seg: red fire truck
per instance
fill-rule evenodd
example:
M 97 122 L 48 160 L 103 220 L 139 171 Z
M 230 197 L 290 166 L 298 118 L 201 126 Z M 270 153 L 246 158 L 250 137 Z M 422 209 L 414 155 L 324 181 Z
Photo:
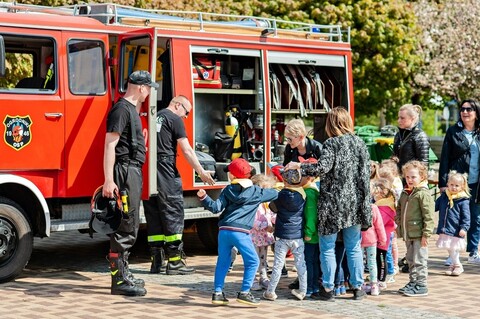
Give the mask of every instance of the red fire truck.
M 113 103 L 124 93 L 129 72 L 140 69 L 148 69 L 162 86 L 158 91 L 153 90 L 141 113 L 148 150 L 148 160 L 144 167 L 144 198 L 156 193 L 156 111 L 166 105 L 173 96 L 183 94 L 193 102 L 192 115 L 185 120 L 188 136 L 199 157 L 206 166 L 216 171 L 216 186 L 206 187 L 214 198 L 229 181 L 222 168 L 233 158 L 242 156 L 250 161 L 258 172 L 266 172 L 268 162 L 281 161 L 284 147 L 282 138 L 286 117 L 303 117 L 313 122 L 313 135 L 320 140 L 325 139 L 324 122 L 329 108 L 340 105 L 347 107 L 353 116 L 353 93 L 349 31 L 336 26 L 318 25 L 251 17 L 202 13 L 146 10 L 112 4 L 85 4 L 66 7 L 42 7 L 0 2 L 0 116 L 3 139 L 0 145 L 0 282 L 11 280 L 20 273 L 30 258 L 34 237 L 48 237 L 52 231 L 78 230 L 86 231 L 90 217 L 90 200 L 94 191 L 104 180 L 102 163 L 106 116 Z M 186 224 L 195 223 L 200 239 L 207 245 L 216 246 L 216 219 L 200 207 L 195 195 L 198 187 L 205 187 L 181 155 L 177 162 L 184 184 Z

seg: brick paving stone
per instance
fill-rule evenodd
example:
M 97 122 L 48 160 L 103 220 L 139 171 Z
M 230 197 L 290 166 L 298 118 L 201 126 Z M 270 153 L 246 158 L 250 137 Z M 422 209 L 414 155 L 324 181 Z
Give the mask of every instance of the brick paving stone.
M 25 272 L 15 281 L 0 285 L 0 318 L 10 319 L 35 318 L 66 318 L 73 319 L 118 317 L 120 312 L 123 317 L 148 319 L 161 317 L 202 318 L 233 318 L 237 319 L 256 318 L 355 318 L 366 316 L 370 318 L 424 318 L 429 319 L 458 318 L 478 318 L 477 306 L 473 299 L 480 294 L 480 266 L 464 263 L 465 273 L 458 277 L 449 277 L 442 274 L 447 253 L 434 247 L 434 240 L 430 241 L 429 276 L 429 297 L 411 298 L 400 295 L 395 291 L 408 281 L 408 274 L 397 274 L 395 283 L 389 284 L 388 291 L 382 291 L 380 296 L 368 296 L 364 301 L 353 301 L 350 293 L 332 303 L 310 300 L 299 301 L 292 297 L 287 286 L 297 274 L 290 272 L 290 278 L 282 278 L 277 290 L 279 297 L 275 302 L 262 301 L 259 308 L 249 307 L 235 302 L 236 292 L 240 289 L 242 276 L 241 255 L 236 259 L 234 270 L 227 276 L 225 291 L 231 304 L 222 308 L 211 305 L 211 296 L 216 256 L 206 253 L 193 235 L 186 234 L 185 248 L 189 256 L 188 263 L 197 269 L 196 274 L 189 276 L 172 276 L 149 274 L 149 256 L 145 247 L 135 247 L 130 258 L 130 267 L 135 276 L 146 280 L 147 296 L 133 298 L 110 295 L 110 279 L 105 256 L 108 246 L 108 239 L 96 235 L 93 240 L 77 232 L 53 233 L 50 239 L 36 240 L 32 259 Z M 403 242 L 399 239 L 400 257 L 403 253 Z M 293 267 L 293 259 L 286 259 L 289 268 Z M 269 264 L 273 265 L 273 255 L 269 254 Z M 254 296 L 261 297 L 262 292 L 253 292 Z M 462 254 L 462 262 L 466 260 L 466 254 Z

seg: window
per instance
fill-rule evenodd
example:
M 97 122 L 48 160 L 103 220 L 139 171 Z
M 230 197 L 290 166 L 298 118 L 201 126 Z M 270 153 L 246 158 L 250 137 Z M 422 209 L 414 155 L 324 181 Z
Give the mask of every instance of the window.
M 123 74 L 119 79 L 119 91 L 124 92 L 126 91 L 128 84 L 128 77 L 133 71 L 140 70 L 149 70 L 150 37 L 138 37 L 128 39 L 121 44 L 120 51 L 120 59 L 119 66 L 120 74 Z M 112 45 L 112 57 L 117 58 L 117 45 Z M 161 65 L 159 61 L 157 61 L 157 70 L 159 70 Z M 118 76 L 115 73 L 115 78 Z
M 88 40 L 70 40 L 68 44 L 68 63 L 69 85 L 70 90 L 73 94 L 80 95 L 102 95 L 106 93 L 105 62 L 104 60 L 105 54 L 104 44 L 100 41 Z
M 4 38 L 6 55 L 5 59 L 6 73 L 4 78 L 0 78 L 0 91 L 6 90 L 12 93 L 24 93 L 28 94 L 49 93 L 53 93 L 56 87 L 57 77 L 55 58 L 55 48 L 53 39 L 49 38 L 7 34 L 1 34 Z

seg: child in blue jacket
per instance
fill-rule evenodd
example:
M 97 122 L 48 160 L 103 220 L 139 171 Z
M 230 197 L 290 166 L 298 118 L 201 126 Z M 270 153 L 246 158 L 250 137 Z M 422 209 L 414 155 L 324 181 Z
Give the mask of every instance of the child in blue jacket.
M 465 237 L 470 226 L 470 216 L 469 201 L 470 195 L 468 185 L 468 175 L 459 173 L 455 171 L 452 171 L 448 174 L 447 189 L 436 201 L 434 210 L 439 212 L 439 217 L 437 231 L 439 237 L 436 244 L 438 248 L 443 248 L 448 250 L 450 258 L 452 262 L 445 274 L 451 276 L 459 276 L 464 270 L 459 258 L 460 251 L 465 251 L 466 247 Z
M 270 209 L 277 214 L 276 219 L 274 234 L 276 238 L 273 270 L 268 288 L 263 294 L 263 298 L 269 300 L 274 301 L 277 297 L 275 290 L 278 284 L 285 261 L 286 255 L 289 249 L 293 253 L 299 281 L 299 289 L 292 289 L 291 293 L 300 300 L 304 299 L 306 295 L 307 285 L 307 273 L 304 254 L 304 243 L 303 239 L 304 235 L 303 227 L 304 213 L 304 208 L 306 195 L 304 190 L 300 184 L 302 181 L 301 173 L 297 170 L 283 171 L 282 176 L 285 186 L 278 194 L 278 198 L 269 203 Z
M 232 247 L 237 247 L 242 257 L 244 265 L 244 273 L 241 291 L 237 295 L 237 302 L 258 306 L 259 300 L 252 295 L 250 291 L 254 281 L 259 262 L 258 256 L 251 238 L 250 234 L 259 204 L 273 200 L 278 197 L 278 192 L 274 189 L 264 189 L 253 184 L 250 180 L 252 169 L 248 162 L 242 158 L 236 158 L 227 167 L 231 184 L 224 188 L 216 201 L 210 198 L 202 188 L 196 193 L 203 206 L 214 214 L 222 213 L 219 218 L 218 253 L 214 281 L 214 292 L 212 296 L 212 303 L 216 305 L 227 305 L 229 301 L 225 296 L 223 290 L 226 276 L 228 272 L 231 260 L 230 256 Z

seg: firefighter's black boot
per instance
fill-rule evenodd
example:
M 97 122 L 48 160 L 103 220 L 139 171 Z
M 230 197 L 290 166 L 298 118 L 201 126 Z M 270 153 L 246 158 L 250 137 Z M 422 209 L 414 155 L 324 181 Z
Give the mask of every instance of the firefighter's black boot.
M 195 269 L 186 265 L 185 259 L 186 257 L 181 247 L 177 249 L 167 249 L 168 256 L 168 260 L 166 272 L 167 275 L 189 275 L 195 273 Z
M 137 286 L 140 287 L 144 287 L 145 285 L 144 279 L 136 278 L 134 276 L 129 269 L 128 258 L 130 254 L 130 252 L 125 252 L 123 255 L 124 267 L 127 278 Z
M 146 288 L 137 286 L 128 278 L 125 270 L 124 259 L 123 255 L 120 253 L 109 253 L 109 258 L 111 277 L 111 294 L 114 295 L 137 296 L 144 296 L 146 293 Z
M 150 246 L 151 260 L 151 266 L 150 273 L 157 273 L 164 274 L 166 273 L 167 263 L 165 256 L 165 252 L 163 248 L 164 247 L 158 247 L 152 246 L 151 248 Z

